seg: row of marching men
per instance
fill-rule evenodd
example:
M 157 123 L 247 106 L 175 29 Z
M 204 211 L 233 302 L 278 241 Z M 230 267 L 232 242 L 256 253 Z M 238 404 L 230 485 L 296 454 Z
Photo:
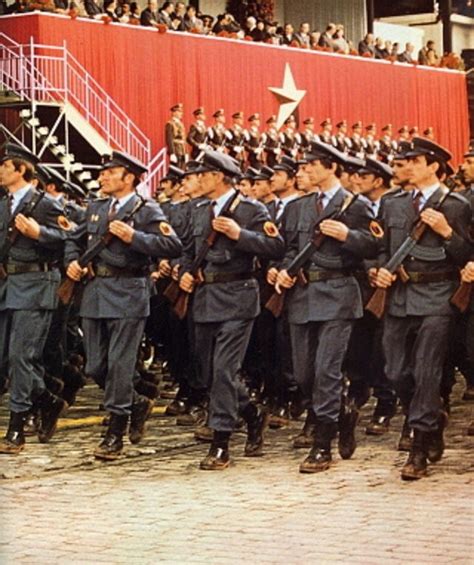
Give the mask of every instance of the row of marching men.
M 456 308 L 448 302 L 459 280 L 459 267 L 466 263 L 471 249 L 466 225 L 459 227 L 459 239 L 441 221 L 443 209 L 455 205 L 464 209 L 464 221 L 470 227 L 469 205 L 465 198 L 472 200 L 473 154 L 468 152 L 456 185 L 450 178 L 449 153 L 429 140 L 417 139 L 408 151 L 397 153 L 390 167 L 380 161 L 351 158 L 327 144 L 314 143 L 300 162 L 285 156 L 273 168 L 249 169 L 244 175 L 234 171 L 241 200 L 264 205 L 271 220 L 263 226 L 264 235 L 276 237 L 281 230 L 289 257 L 282 262 L 259 257 L 249 273 L 226 273 L 231 267 L 232 250 L 215 255 L 210 268 L 205 260 L 204 279 L 199 269 L 193 275 L 198 294 L 203 286 L 218 293 L 219 283 L 237 282 L 244 275 L 257 281 L 262 309 L 255 319 L 238 373 L 248 390 L 251 401 L 264 404 L 267 423 L 277 428 L 306 410 L 306 423 L 294 442 L 294 447 L 314 447 L 318 430 L 318 447 L 300 469 L 306 473 L 330 466 L 330 439 L 338 434 L 338 448 L 343 459 L 351 456 L 356 447 L 354 434 L 360 410 L 373 393 L 377 400 L 373 416 L 365 432 L 370 435 L 386 434 L 399 402 L 406 413 L 398 449 L 410 451 L 414 444 L 419 455 L 421 439 L 432 461 L 440 459 L 455 367 L 461 369 L 466 380 L 465 400 L 473 400 L 472 323 L 470 313 L 464 314 L 456 323 L 457 337 L 445 331 L 437 352 L 442 355 L 426 365 L 410 368 L 412 351 L 401 352 L 394 341 L 407 342 L 394 332 L 406 331 L 410 338 L 427 339 L 416 323 L 433 311 L 426 324 L 452 323 Z M 188 312 L 187 322 L 182 325 L 184 346 L 176 347 L 179 389 L 176 399 L 168 406 L 167 413 L 177 415 L 178 425 L 196 425 L 195 438 L 212 442 L 218 428 L 226 427 L 219 419 L 212 421 L 213 378 L 223 367 L 215 368 L 213 375 L 195 375 L 202 352 L 195 344 L 193 316 L 202 308 L 211 308 L 210 319 L 224 323 L 227 310 L 225 301 L 209 290 L 209 296 Z M 193 206 L 207 208 L 210 196 L 203 196 L 202 180 L 207 172 L 200 163 L 190 162 L 184 171 L 172 167 L 162 182 L 161 199 L 185 242 L 189 237 Z M 395 294 L 397 302 L 388 309 L 384 324 L 372 313 L 362 311 L 377 285 L 389 285 L 383 268 L 378 282 L 378 271 L 403 242 L 415 222 L 429 226 L 419 243 L 415 242 L 394 272 L 402 273 L 389 297 Z M 203 468 L 224 468 L 228 463 L 228 438 L 223 434 L 213 443 Z M 342 227 L 341 219 L 366 209 L 368 240 Z M 315 228 L 329 231 L 315 249 L 311 248 L 297 271 L 291 261 L 311 238 Z M 412 454 L 403 474 L 404 478 L 418 478 L 426 472 L 426 463 L 412 465 L 421 459 Z M 282 313 L 269 298 L 277 285 L 279 291 L 294 284 Z M 345 193 L 358 195 L 347 211 L 335 220 L 341 209 L 332 198 Z M 430 412 L 425 415 L 423 401 L 427 377 L 433 373 Z M 429 179 L 431 189 L 418 213 L 408 196 L 422 194 Z M 159 277 L 179 276 L 170 264 L 163 264 Z M 426 161 L 425 179 L 416 178 L 414 168 L 421 161 Z M 439 222 L 452 244 L 452 259 L 450 243 L 440 246 Z M 313 201 L 328 191 L 330 195 L 320 211 Z M 398 209 L 385 228 L 384 210 Z M 413 325 L 392 328 L 388 323 L 400 319 Z M 369 246 L 375 242 L 376 252 L 356 247 L 364 242 Z M 426 347 L 435 337 L 429 333 L 428 343 L 414 341 L 415 347 Z M 183 369 L 183 350 L 192 352 Z M 346 232 L 352 248 L 341 241 Z M 213 152 L 213 160 L 229 162 Z M 342 387 L 341 374 L 347 377 L 346 387 Z M 402 360 L 403 367 L 387 365 Z M 294 269 L 288 277 L 285 263 Z M 392 224 L 397 227 L 388 242 Z M 447 190 L 443 182 L 449 182 L 453 190 Z M 235 316 L 235 309 L 229 307 L 230 315 Z M 443 264 L 452 260 L 457 266 Z M 394 353 L 389 358 L 384 349 Z M 197 232 L 207 234 L 204 227 Z
M 206 151 L 202 161 L 188 163 L 185 171 L 172 169 L 163 182 L 164 206 L 140 198 L 134 191 L 145 168 L 129 157 L 115 152 L 99 174 L 102 197 L 88 203 L 76 226 L 63 214 L 65 208 L 33 187 L 35 159 L 20 148 L 9 147 L 0 167 L 0 182 L 7 192 L 2 201 L 4 266 L 2 322 L 4 362 L 10 382 L 10 423 L 0 451 L 17 454 L 25 446 L 24 425 L 31 411 L 38 410 L 40 439 L 48 441 L 67 402 L 44 386 L 44 336 L 49 332 L 64 264 L 65 275 L 60 294 L 65 299 L 79 285 L 83 291 L 79 312 L 86 362 L 85 370 L 104 390 L 104 405 L 110 416 L 108 431 L 93 453 L 98 459 L 114 459 L 120 455 L 127 426 L 131 441 L 140 441 L 152 403 L 141 396 L 136 383 L 138 352 L 143 331 L 156 332 L 164 317 L 160 293 L 150 301 L 152 280 L 163 286 L 162 294 L 172 306 L 169 359 L 181 386 L 172 408 L 184 422 L 196 424 L 196 437 L 212 442 L 201 469 L 222 470 L 230 464 L 229 439 L 238 425 L 247 425 L 246 457 L 262 456 L 265 428 L 306 411 L 306 422 L 293 445 L 311 449 L 299 469 L 306 474 L 330 468 L 333 442 L 337 436 L 339 455 L 349 459 L 356 449 L 355 432 L 359 411 L 372 390 L 378 400 L 368 433 L 385 433 L 399 401 L 406 416 L 399 447 L 410 452 L 401 476 L 407 480 L 425 476 L 428 462 L 442 457 L 452 368 L 460 367 L 469 385 L 465 393 L 472 396 L 472 299 L 468 294 L 474 278 L 472 256 L 472 187 L 474 155 L 467 152 L 464 166 L 465 196 L 444 187 L 450 153 L 429 140 L 418 138 L 406 152 L 398 154 L 391 167 L 378 161 L 354 159 L 325 143 L 313 142 L 299 163 L 286 156 L 274 169 L 249 170 L 243 176 L 236 160 L 218 151 Z M 455 313 L 452 294 L 465 322 L 464 349 L 457 358 L 447 357 Z M 368 313 L 362 307 L 375 289 Z
M 285 155 L 294 159 L 301 157 L 314 140 L 332 145 L 340 151 L 360 158 L 371 157 L 390 162 L 396 152 L 411 142 L 416 137 L 421 136 L 434 140 L 434 131 L 431 126 L 420 132 L 416 126 L 412 127 L 405 125 L 395 130 L 391 124 L 384 125 L 379 132 L 376 123 L 363 124 L 360 120 L 350 125 L 345 119 L 335 123 L 329 117 L 322 120 L 316 132 L 317 124 L 313 117 L 304 118 L 301 130 L 294 115 L 289 116 L 281 129 L 277 128 L 277 116 L 271 116 L 263 121 L 259 113 L 251 114 L 246 120 L 243 112 L 236 112 L 231 115 L 232 123 L 228 128 L 225 109 L 218 109 L 212 114 L 213 124 L 208 124 L 205 109 L 199 106 L 193 113 L 195 120 L 187 132 L 182 120 L 184 111 L 182 103 L 171 107 L 171 118 L 164 127 L 168 153 L 172 163 L 181 168 L 189 159 L 195 160 L 203 150 L 210 149 L 225 153 L 236 159 L 243 170 L 248 166 L 259 168 L 266 165 L 272 168 Z

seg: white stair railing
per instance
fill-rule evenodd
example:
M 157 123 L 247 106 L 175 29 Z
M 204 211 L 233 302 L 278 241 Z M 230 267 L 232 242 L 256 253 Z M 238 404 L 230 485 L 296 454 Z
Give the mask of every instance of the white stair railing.
M 71 55 L 65 46 L 55 46 L 36 44 L 32 38 L 28 45 L 20 45 L 4 34 L 0 32 L 0 89 L 12 92 L 24 100 L 32 102 L 42 102 L 71 103 L 89 123 L 93 126 L 109 145 L 131 155 L 143 163 L 150 163 L 151 155 L 151 144 L 148 138 L 76 59 Z

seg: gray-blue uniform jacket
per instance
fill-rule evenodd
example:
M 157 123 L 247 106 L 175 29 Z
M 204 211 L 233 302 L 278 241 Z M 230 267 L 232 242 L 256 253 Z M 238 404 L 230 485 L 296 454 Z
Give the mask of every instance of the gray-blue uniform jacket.
M 311 280 L 311 272 L 326 271 L 336 271 L 346 275 L 339 278 L 315 281 L 302 286 L 297 282 L 288 294 L 287 306 L 289 323 L 304 324 L 310 322 L 337 320 L 347 320 L 359 318 L 363 315 L 363 308 L 360 289 L 356 279 L 351 273 L 362 270 L 362 259 L 375 256 L 377 249 L 376 239 L 370 234 L 369 227 L 371 219 L 368 206 L 363 201 L 356 201 L 339 220 L 349 227 L 348 239 L 344 242 L 340 242 L 333 238 L 326 237 L 319 250 L 314 252 L 304 270 Z M 295 257 L 309 241 L 313 234 L 316 223 L 329 216 L 340 207 L 349 193 L 341 187 L 334 195 L 320 216 L 316 208 L 317 193 L 311 193 L 292 202 L 285 211 L 283 219 L 283 231 L 287 246 L 285 257 L 281 265 L 281 269 L 286 269 Z
M 408 274 L 412 273 L 413 282 L 404 283 L 398 279 L 389 291 L 389 314 L 397 317 L 438 315 L 450 315 L 453 311 L 448 299 L 457 287 L 456 275 L 458 268 L 465 264 L 469 256 L 469 227 L 471 219 L 471 212 L 469 204 L 464 197 L 452 193 L 443 204 L 440 210 L 445 216 L 453 231 L 452 239 L 446 240 L 429 228 L 403 265 Z M 384 233 L 379 259 L 379 266 L 383 266 L 398 249 L 409 234 L 416 217 L 416 213 L 413 206 L 413 194 L 409 192 L 400 192 L 389 199 L 382 211 L 382 222 Z M 446 273 L 446 279 L 438 282 L 416 282 L 417 273 Z M 440 186 L 431 196 L 424 208 L 433 207 L 439 200 L 443 190 Z
M 210 281 L 215 274 L 242 275 L 242 280 L 235 280 L 228 282 L 206 282 L 196 288 L 193 300 L 193 313 L 195 322 L 200 323 L 253 319 L 260 313 L 258 281 L 253 277 L 256 256 L 273 259 L 279 259 L 284 253 L 284 243 L 275 225 L 271 222 L 268 212 L 261 203 L 240 200 L 232 215 L 241 228 L 239 240 L 234 242 L 221 233 L 217 238 L 215 245 L 207 253 L 202 270 L 204 277 Z M 193 207 L 187 233 L 184 239 L 184 253 L 180 273 L 190 272 L 192 262 L 211 230 L 211 218 L 210 201 L 205 200 Z
M 149 315 L 150 286 L 148 277 L 151 258 L 174 258 L 180 255 L 182 248 L 181 242 L 167 221 L 159 205 L 152 201 L 147 201 L 129 223 L 136 230 L 132 242 L 128 244 L 114 237 L 109 246 L 101 252 L 94 262 L 93 268 L 97 275 L 106 271 L 106 276 L 96 276 L 86 284 L 81 304 L 80 315 L 87 318 L 141 318 Z M 71 235 L 66 244 L 65 259 L 66 265 L 79 258 L 86 247 L 91 247 L 107 232 L 111 198 L 92 201 L 88 207 L 85 222 Z M 140 197 L 135 194 L 118 212 L 114 219 L 119 221 L 134 208 Z
M 60 281 L 59 263 L 62 253 L 65 239 L 67 235 L 67 222 L 64 222 L 64 213 L 60 204 L 49 198 L 43 197 L 33 212 L 32 216 L 40 225 L 40 237 L 37 241 L 20 234 L 11 248 L 6 261 L 6 267 L 11 271 L 17 268 L 17 273 L 8 275 L 6 279 L 0 281 L 0 312 L 7 309 L 18 310 L 55 310 L 58 303 L 56 292 Z M 11 218 L 8 196 L 0 198 L 0 250 L 5 245 L 8 235 L 8 228 Z M 20 214 L 38 191 L 31 186 L 14 212 L 14 216 Z M 28 269 L 32 272 L 21 272 Z

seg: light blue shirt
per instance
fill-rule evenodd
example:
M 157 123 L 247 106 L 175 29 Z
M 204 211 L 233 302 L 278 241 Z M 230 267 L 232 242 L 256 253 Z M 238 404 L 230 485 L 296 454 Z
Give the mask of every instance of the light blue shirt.
M 221 212 L 224 206 L 228 200 L 232 197 L 235 192 L 235 190 L 234 189 L 230 189 L 225 193 L 218 198 L 213 201 L 214 203 L 213 208 L 215 217 L 217 217 Z
M 15 212 L 22 199 L 23 199 L 31 187 L 32 186 L 28 184 L 28 185 L 21 189 L 20 189 L 13 193 L 11 193 L 12 200 L 11 203 L 11 210 L 12 214 Z
M 413 190 L 412 194 L 413 200 L 420 191 L 421 195 L 419 203 L 419 208 L 420 210 L 424 208 L 427 202 L 440 186 L 441 185 L 437 184 L 426 187 L 422 190 L 417 189 Z
M 125 205 L 135 194 L 135 192 L 133 192 L 119 199 L 112 197 L 110 204 L 110 209 L 111 211 L 114 206 L 115 202 L 117 202 L 118 203 L 116 211 L 117 211 Z
M 322 193 L 323 197 L 321 202 L 324 210 L 326 207 L 341 187 L 339 185 L 334 187 L 327 191 L 323 192 L 319 191 L 318 195 Z

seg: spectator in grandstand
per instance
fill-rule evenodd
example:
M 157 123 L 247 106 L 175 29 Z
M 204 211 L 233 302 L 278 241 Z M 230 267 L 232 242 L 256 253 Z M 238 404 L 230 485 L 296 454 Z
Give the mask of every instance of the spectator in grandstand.
M 172 29 L 179 31 L 185 31 L 184 19 L 186 12 L 186 7 L 184 2 L 177 2 L 175 6 L 175 12 L 171 15 L 172 23 Z
M 231 33 L 236 33 L 240 31 L 240 26 L 235 20 L 231 13 L 226 13 L 218 16 L 217 21 L 212 30 L 212 32 L 216 35 L 222 32 Z
M 194 32 L 203 33 L 203 20 L 197 17 L 195 6 L 189 5 L 186 10 L 186 13 L 183 20 L 184 30 L 189 32 L 193 31 Z
M 374 37 L 372 33 L 367 33 L 363 40 L 359 41 L 358 49 L 359 55 L 367 57 L 374 57 L 375 55 Z
M 208 35 L 212 33 L 213 23 L 214 19 L 212 16 L 208 15 L 204 15 L 201 17 L 203 24 L 203 34 Z
M 84 6 L 87 13 L 89 17 L 96 18 L 96 19 L 102 17 L 103 13 L 102 9 L 99 4 L 97 0 L 84 0 Z
M 174 12 L 174 3 L 166 1 L 168 2 L 164 2 L 160 10 L 159 10 L 157 18 L 158 24 L 162 24 L 166 25 L 169 29 L 173 29 L 173 24 L 172 15 Z
M 128 2 L 123 2 L 121 6 L 119 18 L 120 23 L 124 23 L 126 24 L 130 23 L 130 20 L 132 16 L 131 11 L 130 3 Z
M 117 8 L 117 1 L 115 0 L 105 0 L 104 3 L 104 14 L 112 19 L 113 23 L 114 22 L 120 23 L 120 20 L 116 12 Z
M 147 8 L 142 11 L 140 17 L 140 23 L 142 26 L 153 27 L 157 28 L 158 24 L 158 4 L 157 0 L 148 0 Z
M 419 64 L 423 65 L 432 66 L 439 66 L 440 59 L 436 52 L 435 45 L 435 41 L 429 40 L 426 45 L 426 46 L 419 50 L 418 59 Z
M 342 25 L 338 25 L 332 37 L 332 47 L 334 51 L 341 53 L 348 54 L 350 50 L 349 42 L 346 39 L 344 33 L 344 28 Z
M 280 44 L 290 46 L 295 39 L 294 28 L 292 24 L 288 23 L 286 23 L 284 27 L 284 29 L 283 33 L 280 38 Z
M 321 34 L 321 32 L 314 30 L 310 35 L 310 48 L 314 50 L 319 48 L 319 41 Z
M 386 59 L 388 56 L 388 50 L 387 50 L 385 41 L 381 37 L 377 37 L 375 41 L 374 54 L 375 59 Z
M 326 29 L 320 36 L 318 43 L 320 47 L 327 48 L 334 50 L 334 43 L 333 39 L 335 35 L 337 30 L 337 26 L 333 23 L 329 23 L 326 28 Z
M 295 34 L 295 38 L 298 43 L 300 47 L 306 48 L 310 48 L 311 41 L 310 34 L 310 24 L 307 22 L 303 22 L 300 26 L 298 33 Z
M 408 42 L 405 46 L 405 50 L 398 56 L 398 60 L 399 62 L 412 64 L 416 62 L 413 58 L 414 46 L 413 44 Z

